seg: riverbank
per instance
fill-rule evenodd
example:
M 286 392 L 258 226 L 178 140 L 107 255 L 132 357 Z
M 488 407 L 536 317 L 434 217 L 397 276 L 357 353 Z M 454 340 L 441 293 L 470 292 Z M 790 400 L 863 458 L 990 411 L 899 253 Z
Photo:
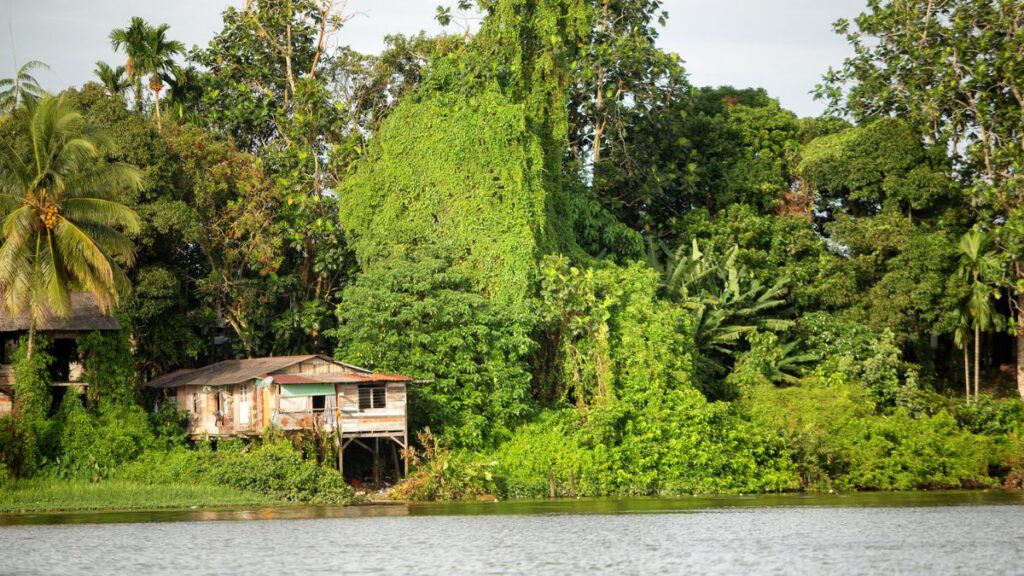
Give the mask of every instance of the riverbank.
M 532 513 L 603 513 L 676 511 L 723 507 L 732 508 L 775 506 L 927 506 L 957 504 L 1024 503 L 1024 491 L 996 489 L 970 490 L 816 492 L 797 492 L 778 494 L 730 494 L 665 497 L 592 497 L 543 499 L 521 498 L 469 501 L 415 501 L 391 499 L 374 500 L 371 494 L 358 495 L 345 506 L 327 505 L 312 506 L 251 491 L 205 484 L 153 484 L 120 479 L 107 479 L 96 482 L 58 479 L 24 479 L 0 485 L 0 514 L 38 513 L 57 514 L 81 512 L 109 513 L 158 511 L 181 512 L 203 509 L 204 513 L 259 509 L 289 510 L 300 517 L 323 517 L 323 511 L 339 510 L 352 504 L 365 504 L 354 508 L 402 508 L 415 515 L 437 515 L 493 513 L 513 514 Z M 392 515 L 395 511 L 387 510 L 384 515 Z
M 154 484 L 123 480 L 104 480 L 97 482 L 80 480 L 40 479 L 24 479 L 11 482 L 0 488 L 0 513 L 24 512 L 136 510 L 204 507 L 286 505 L 291 504 L 255 492 L 240 490 L 228 487 L 198 484 Z

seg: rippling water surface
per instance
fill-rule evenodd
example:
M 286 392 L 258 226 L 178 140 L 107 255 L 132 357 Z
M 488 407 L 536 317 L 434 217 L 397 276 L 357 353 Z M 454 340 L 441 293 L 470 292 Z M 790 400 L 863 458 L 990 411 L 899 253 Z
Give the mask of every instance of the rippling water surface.
M 0 515 L 0 574 L 406 574 L 845 574 L 1024 574 L 1024 495 L 991 491 L 987 493 L 949 493 L 559 501 L 335 508 L 297 508 L 252 510 Z

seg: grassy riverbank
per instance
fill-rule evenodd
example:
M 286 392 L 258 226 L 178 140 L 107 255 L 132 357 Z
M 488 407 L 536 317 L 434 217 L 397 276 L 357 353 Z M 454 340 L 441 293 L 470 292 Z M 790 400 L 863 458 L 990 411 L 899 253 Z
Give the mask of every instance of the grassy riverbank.
M 104 480 L 96 483 L 82 480 L 30 479 L 11 482 L 0 489 L 0 512 L 152 509 L 166 508 L 212 507 L 281 504 L 287 503 L 253 492 L 224 487 L 198 484 L 152 484 L 123 480 Z

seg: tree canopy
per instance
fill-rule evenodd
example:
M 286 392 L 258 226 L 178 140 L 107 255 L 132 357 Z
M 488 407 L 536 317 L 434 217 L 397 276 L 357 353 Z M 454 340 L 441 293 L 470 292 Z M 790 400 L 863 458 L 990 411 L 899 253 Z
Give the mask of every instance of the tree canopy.
M 207 43 L 186 50 L 166 25 L 133 18 L 108 38 L 127 57 L 123 65 L 96 64 L 96 81 L 48 97 L 32 78 L 33 62 L 0 84 L 0 286 L 8 311 L 66 313 L 69 290 L 89 290 L 121 316 L 124 340 L 87 340 L 84 363 L 100 382 L 85 408 L 69 400 L 59 414 L 46 414 L 45 357 L 19 360 L 30 418 L 105 427 L 112 417 L 99 406 L 134 402 L 138 383 L 167 372 L 229 358 L 321 352 L 377 370 L 421 379 L 412 396 L 412 423 L 426 432 L 419 447 L 429 457 L 408 489 L 431 495 L 501 491 L 510 494 L 638 494 L 842 488 L 885 489 L 979 486 L 1024 477 L 1024 279 L 1021 168 L 1024 11 L 1016 1 L 871 1 L 856 19 L 835 24 L 854 51 L 815 87 L 828 112 L 802 119 L 761 87 L 695 86 L 680 56 L 660 45 L 667 4 L 658 0 L 465 0 L 437 9 L 440 24 L 479 23 L 436 35 L 388 35 L 379 54 L 363 54 L 343 44 L 353 16 L 334 0 L 254 0 L 223 10 L 221 26 Z M 52 433 L 39 461 L 60 448 Z

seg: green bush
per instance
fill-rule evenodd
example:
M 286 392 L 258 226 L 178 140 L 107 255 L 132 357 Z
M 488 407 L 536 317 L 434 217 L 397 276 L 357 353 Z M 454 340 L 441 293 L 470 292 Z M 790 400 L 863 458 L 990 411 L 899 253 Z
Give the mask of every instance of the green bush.
M 753 390 L 744 407 L 751 420 L 760 426 L 776 431 L 789 449 L 799 474 L 801 487 L 808 489 L 829 488 L 875 490 L 902 490 L 920 488 L 947 488 L 970 487 L 990 484 L 987 468 L 992 449 L 990 440 L 960 428 L 952 417 L 944 411 L 931 415 L 913 416 L 900 407 L 885 415 L 877 415 L 871 393 L 860 385 L 837 383 L 825 386 L 811 379 L 800 385 L 783 389 L 764 387 Z
M 127 330 L 108 333 L 94 332 L 78 339 L 78 346 L 84 369 L 83 380 L 89 383 L 87 392 L 90 405 L 95 404 L 101 400 L 118 404 L 128 404 L 134 401 L 136 396 L 133 384 L 134 365 Z
M 512 439 L 495 452 L 498 482 L 505 494 L 512 497 L 541 497 L 549 494 L 551 480 L 555 480 L 556 495 L 599 496 L 621 494 L 644 495 L 671 495 L 695 493 L 780 491 L 799 488 L 795 468 L 781 439 L 767 430 L 742 420 L 724 403 L 708 403 L 699 391 L 684 389 L 652 397 L 638 405 L 611 403 L 591 412 L 585 421 L 573 410 L 543 413 L 536 421 L 518 429 Z
M 52 468 L 53 473 L 63 478 L 88 477 L 97 478 L 106 477 L 120 464 L 133 460 L 154 444 L 155 439 L 147 414 L 137 405 L 119 405 L 107 402 L 101 402 L 95 415 L 87 411 L 78 395 L 69 390 L 64 397 L 56 421 L 59 432 L 59 453 Z
M 115 471 L 113 477 L 156 484 L 175 484 L 190 483 L 227 486 L 268 496 L 278 500 L 318 504 L 344 504 L 351 501 L 352 493 L 337 471 L 306 459 L 287 441 L 277 440 L 246 445 L 239 441 L 221 442 L 215 451 L 209 444 L 203 444 L 194 449 L 178 448 L 167 451 L 152 450 Z
M 155 446 L 161 449 L 168 449 L 187 445 L 188 434 L 187 430 L 188 416 L 187 412 L 179 410 L 176 403 L 172 400 L 164 400 L 159 405 L 158 409 L 149 416 L 155 438 Z
M 975 487 L 991 484 L 991 480 L 987 474 L 989 455 L 991 448 L 989 440 L 960 429 L 953 418 L 943 411 L 936 415 L 917 418 L 910 417 L 904 410 L 900 409 L 889 415 L 869 418 L 848 437 L 843 438 L 849 461 L 849 470 L 838 484 L 842 488 L 897 490 Z
M 30 476 L 35 470 L 37 459 L 37 442 L 32 428 L 23 421 L 6 415 L 0 419 L 0 472 L 5 477 L 20 478 Z
M 1014 433 L 1024 435 L 1024 403 L 1018 399 L 997 399 L 990 394 L 982 393 L 978 398 L 968 404 L 964 403 L 961 397 L 950 403 L 950 408 L 955 411 L 956 419 L 973 433 L 993 436 L 999 436 Z
M 33 358 L 29 358 L 27 353 L 28 343 L 27 337 L 22 338 L 14 358 L 13 373 L 15 379 L 14 392 L 15 407 L 19 418 L 34 425 L 42 425 L 47 417 L 51 406 L 50 377 L 50 367 L 55 359 L 46 350 L 49 344 L 45 337 L 37 336 Z
M 779 439 L 738 418 L 725 402 L 709 403 L 695 388 L 662 392 L 654 391 L 630 405 L 609 406 L 607 413 L 599 416 L 603 422 L 594 447 L 609 445 L 609 474 L 606 481 L 620 494 L 661 494 L 778 491 L 797 488 L 795 471 L 787 453 Z
M 603 466 L 596 460 L 600 452 L 582 445 L 581 422 L 576 410 L 545 411 L 538 419 L 517 429 L 512 438 L 495 451 L 494 458 L 497 463 L 496 473 L 501 490 L 505 495 L 515 498 L 548 496 L 550 489 L 549 476 L 555 480 L 557 496 L 591 496 L 608 494 L 612 487 L 603 484 Z
M 432 434 L 428 427 L 418 433 L 418 440 L 423 453 L 413 455 L 412 463 L 414 467 L 408 478 L 395 489 L 393 495 L 399 498 L 415 500 L 469 500 L 485 495 L 495 495 L 498 491 L 494 472 L 497 462 L 481 458 L 475 454 L 462 450 L 452 451 L 444 445 L 442 439 Z

